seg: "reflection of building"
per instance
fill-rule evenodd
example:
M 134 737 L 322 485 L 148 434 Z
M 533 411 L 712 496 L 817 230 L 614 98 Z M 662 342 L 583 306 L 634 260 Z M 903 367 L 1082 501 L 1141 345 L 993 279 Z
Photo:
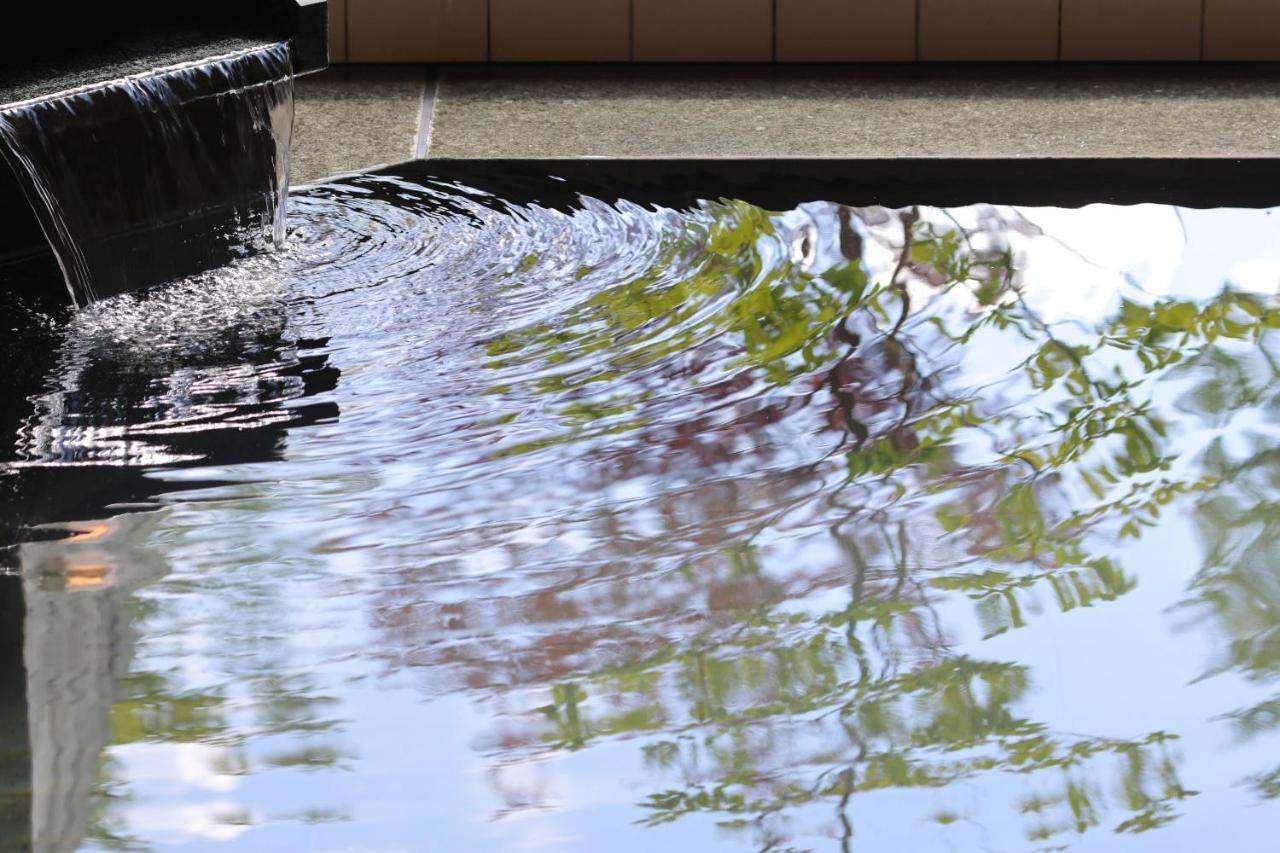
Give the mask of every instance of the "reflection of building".
M 72 850 L 93 830 L 94 791 L 101 779 L 101 755 L 112 740 L 110 712 L 133 655 L 134 625 L 129 603 L 132 592 L 165 574 L 164 559 L 144 545 L 157 513 L 128 512 L 97 522 L 120 506 L 154 505 L 156 495 L 209 485 L 209 481 L 168 482 L 149 476 L 144 464 L 250 464 L 279 458 L 288 427 L 338 417 L 332 402 L 284 403 L 333 389 L 339 376 L 324 355 L 306 351 L 317 346 L 284 337 L 284 313 L 253 302 L 236 336 L 198 321 L 216 280 L 200 288 L 174 285 L 150 319 L 170 324 L 140 333 L 125 347 L 72 323 L 60 348 L 59 367 L 41 380 L 45 388 L 8 455 L 0 455 L 0 568 L 17 574 L 0 578 L 0 640 L 0 849 Z M 0 386 L 0 412 L 26 408 L 30 388 Z M 228 304 L 248 306 L 238 292 L 227 297 Z M 155 339 L 184 346 L 155 347 Z M 96 319 L 114 315 L 100 306 Z M 111 329 L 130 330 L 119 321 Z
M 135 639 L 125 603 L 133 590 L 160 577 L 166 571 L 160 556 L 141 545 L 157 514 L 121 515 L 108 521 L 74 526 L 81 531 L 68 540 L 23 544 L 20 555 L 26 604 L 24 643 L 30 755 L 31 835 L 36 851 L 74 850 L 84 838 L 89 821 L 90 794 L 98 779 L 100 754 L 111 738 L 109 714 L 119 679 L 127 672 Z
M 162 481 L 143 466 L 260 463 L 280 458 L 288 428 L 338 418 L 335 403 L 300 399 L 334 389 L 340 372 L 328 364 L 323 341 L 291 337 L 282 292 L 288 281 L 285 268 L 269 258 L 240 266 L 242 275 L 212 275 L 168 286 L 144 304 L 132 297 L 102 303 L 59 324 L 56 336 L 27 333 L 0 341 L 0 351 L 14 376 L 0 377 L 0 824 L 0 849 L 70 850 L 94 832 L 94 790 L 102 778 L 101 754 L 112 741 L 110 714 L 133 654 L 135 624 L 129 601 L 133 591 L 166 573 L 162 557 L 144 546 L 156 513 L 127 512 L 96 522 L 124 507 L 154 506 L 156 496 L 215 484 L 207 480 Z M 221 304 L 240 313 L 208 319 L 210 304 Z M 56 358 L 20 358 L 25 353 L 56 354 Z
M 118 680 L 127 670 L 133 647 L 133 634 L 125 603 L 133 590 L 160 577 L 166 571 L 160 556 L 142 546 L 156 513 L 123 515 L 107 521 L 67 525 L 78 532 L 66 540 L 23 544 L 17 551 L 20 574 L 0 577 L 0 722 L 0 850 L 73 851 L 85 837 L 90 817 L 90 794 L 99 777 L 100 754 L 111 738 L 109 715 Z

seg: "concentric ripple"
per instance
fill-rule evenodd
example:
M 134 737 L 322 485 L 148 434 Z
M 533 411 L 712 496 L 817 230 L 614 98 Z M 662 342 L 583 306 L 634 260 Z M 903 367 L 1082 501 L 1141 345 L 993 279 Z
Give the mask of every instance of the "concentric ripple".
M 776 213 L 726 198 L 681 210 L 593 198 L 521 203 L 409 173 L 367 175 L 294 193 L 287 248 L 196 279 L 99 303 L 57 324 L 58 354 L 4 470 L 24 499 L 82 468 L 120 479 L 92 520 L 60 506 L 26 526 L 59 521 L 72 540 L 22 544 L 15 561 L 49 608 L 99 582 L 129 589 L 137 646 L 113 641 L 112 735 L 84 749 L 105 751 L 89 842 L 127 837 L 161 845 L 242 837 L 267 848 L 406 843 L 423 820 L 443 849 L 506 849 L 533 838 L 564 849 L 840 848 L 854 833 L 867 849 L 1095 848 L 1177 826 L 1181 841 L 1212 837 L 1219 815 L 1264 822 L 1277 778 L 1263 748 L 1280 737 L 1267 714 L 1277 672 L 1276 468 L 1280 243 L 1269 211 L 1181 211 L 1165 207 L 886 209 L 818 201 Z M 161 818 L 176 805 L 200 814 L 178 826 Z

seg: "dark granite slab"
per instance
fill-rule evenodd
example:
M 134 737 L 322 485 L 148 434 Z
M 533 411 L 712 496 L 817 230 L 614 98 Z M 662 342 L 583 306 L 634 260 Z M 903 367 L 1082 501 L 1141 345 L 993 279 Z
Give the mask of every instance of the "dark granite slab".
M 75 53 L 69 56 L 57 51 L 40 59 L 31 59 L 19 64 L 0 66 L 0 105 L 32 99 L 187 62 L 251 49 L 277 40 L 265 27 L 247 33 L 215 32 L 180 29 L 161 30 L 125 36 Z
M 24 8 L 20 25 L 13 20 L 14 38 L 8 39 L 0 56 L 0 106 L 164 67 L 208 58 L 271 43 L 292 40 L 296 72 L 314 71 L 327 65 L 327 0 L 186 0 L 177 3 L 158 0 L 131 0 L 123 3 L 64 4 L 46 3 Z

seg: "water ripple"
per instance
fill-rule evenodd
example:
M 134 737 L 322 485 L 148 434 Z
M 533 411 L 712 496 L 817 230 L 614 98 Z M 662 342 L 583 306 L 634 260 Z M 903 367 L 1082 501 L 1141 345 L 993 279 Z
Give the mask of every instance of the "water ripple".
M 284 772 L 278 742 L 291 739 L 321 779 L 355 764 L 405 780 L 401 750 L 465 750 L 466 773 L 490 786 L 438 821 L 474 848 L 470 817 L 564 818 L 591 839 L 694 823 L 756 847 L 841 837 L 849 801 L 890 803 L 857 818 L 881 839 L 930 823 L 963 848 L 979 826 L 1009 848 L 1149 829 L 1199 814 L 1191 793 L 1203 784 L 1242 803 L 1254 796 L 1215 775 L 1224 713 L 1260 726 L 1274 664 L 1273 571 L 1277 284 L 1261 274 L 1278 244 L 1264 212 L 1180 213 L 1161 207 L 1059 211 L 999 207 L 887 209 L 815 202 L 777 213 L 725 198 L 678 210 L 595 198 L 512 202 L 454 182 L 366 175 L 295 194 L 286 248 L 168 288 L 105 300 L 57 325 L 58 354 L 5 472 L 55 476 L 78 465 L 138 474 L 168 514 L 145 529 L 172 572 L 142 593 L 140 668 L 166 672 L 147 702 L 203 702 L 212 734 L 190 736 L 238 769 L 217 779 Z M 87 585 L 107 546 L 85 538 L 22 551 L 56 586 L 59 547 Z M 466 702 L 456 738 L 421 735 L 422 698 Z M 626 777 L 598 831 L 586 813 L 599 778 Z M 1214 624 L 1189 640 L 1169 627 L 1173 612 Z M 1199 690 L 1205 671 L 1236 673 L 1244 687 Z M 550 766 L 578 800 L 537 781 Z M 1205 250 L 1230 232 L 1234 257 Z

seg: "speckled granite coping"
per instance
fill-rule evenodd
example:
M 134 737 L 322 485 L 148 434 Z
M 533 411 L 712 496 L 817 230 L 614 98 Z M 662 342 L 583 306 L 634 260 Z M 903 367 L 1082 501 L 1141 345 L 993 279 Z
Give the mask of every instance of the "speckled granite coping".
M 487 66 L 483 67 L 347 66 L 299 80 L 293 179 L 299 183 L 424 155 L 433 158 L 831 158 L 854 159 L 945 158 L 1280 158 L 1280 66 L 930 66 L 768 68 L 757 66 Z
M 424 95 L 434 91 L 434 83 L 426 66 L 392 65 L 388 66 L 342 66 L 296 80 L 294 141 L 291 159 L 291 181 L 296 184 L 410 159 L 415 156 Z
M 1131 157 L 1274 157 L 1280 155 L 1280 68 L 1271 65 L 1205 66 L 1002 66 L 809 66 L 789 68 L 750 66 L 452 66 L 441 68 L 430 156 L 458 158 L 569 157 L 682 158 Z

